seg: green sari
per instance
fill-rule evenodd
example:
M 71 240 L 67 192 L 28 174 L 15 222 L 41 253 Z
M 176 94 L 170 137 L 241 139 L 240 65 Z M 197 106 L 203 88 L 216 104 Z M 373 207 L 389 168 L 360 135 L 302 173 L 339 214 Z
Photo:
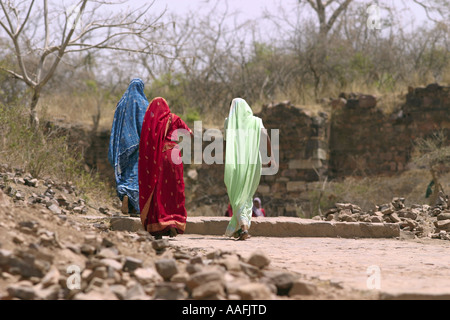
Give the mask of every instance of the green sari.
M 226 146 L 225 169 L 224 181 L 226 186 L 233 212 L 233 215 L 226 231 L 225 235 L 229 237 L 238 237 L 241 231 L 241 226 L 246 226 L 250 229 L 253 203 L 253 197 L 258 187 L 260 181 L 262 165 L 261 166 L 260 145 L 261 130 L 263 127 L 262 120 L 254 116 L 252 110 L 245 100 L 237 98 L 233 100 L 231 107 L 229 116 L 225 123 L 226 135 Z

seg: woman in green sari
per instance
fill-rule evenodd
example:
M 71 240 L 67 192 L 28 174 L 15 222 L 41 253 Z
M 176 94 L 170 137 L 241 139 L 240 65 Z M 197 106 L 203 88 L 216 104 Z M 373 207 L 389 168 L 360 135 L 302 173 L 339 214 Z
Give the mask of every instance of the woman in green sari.
M 226 236 L 238 238 L 240 240 L 246 240 L 249 236 L 249 230 L 251 223 L 253 201 L 253 197 L 258 187 L 260 181 L 262 165 L 261 160 L 260 149 L 261 131 L 264 127 L 261 119 L 254 116 L 252 110 L 245 100 L 238 98 L 232 101 L 229 116 L 225 121 L 226 139 L 225 173 L 224 180 L 232 208 L 233 215 L 225 233 Z

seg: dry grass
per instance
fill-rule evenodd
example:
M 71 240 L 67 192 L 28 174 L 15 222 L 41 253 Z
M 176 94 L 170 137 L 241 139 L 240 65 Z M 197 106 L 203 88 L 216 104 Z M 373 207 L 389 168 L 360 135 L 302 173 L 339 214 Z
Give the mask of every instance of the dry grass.
M 55 94 L 42 97 L 38 106 L 38 111 L 40 116 L 46 115 L 51 120 L 61 121 L 66 123 L 70 123 L 88 125 L 94 125 L 93 117 L 97 115 L 99 110 L 101 114 L 99 128 L 110 128 L 114 117 L 115 108 L 118 101 L 108 101 L 98 102 L 98 98 L 94 96 L 90 96 L 70 94 Z
M 376 96 L 378 100 L 378 106 L 385 114 L 390 114 L 405 102 L 405 96 L 407 92 L 407 86 L 399 88 L 395 88 L 395 90 L 381 90 L 375 86 L 370 87 L 357 82 L 354 82 L 342 90 L 332 86 L 326 88 L 325 93 L 321 94 L 321 98 L 335 99 L 342 93 L 368 94 Z M 271 102 L 289 101 L 298 107 L 309 111 L 312 115 L 316 115 L 322 112 L 331 113 L 331 108 L 327 103 L 322 103 L 315 98 L 314 95 L 313 89 L 308 89 L 302 92 L 296 89 L 295 86 L 292 86 L 283 92 L 277 91 Z M 255 113 L 257 113 L 262 110 L 262 105 L 269 103 L 266 101 L 259 101 L 251 106 Z
M 331 84 L 327 84 L 326 87 L 320 95 L 320 98 L 336 98 L 342 93 L 368 94 L 376 96 L 378 101 L 377 107 L 386 114 L 390 114 L 393 112 L 405 102 L 408 87 L 424 87 L 437 81 L 431 74 L 424 77 L 414 73 L 408 80 L 408 83 L 399 83 L 391 87 L 385 88 L 381 88 L 375 85 L 367 85 L 361 81 L 355 81 L 351 83 L 344 88 L 339 88 Z M 315 97 L 313 88 L 307 88 L 303 90 L 298 90 L 297 86 L 293 85 L 282 91 L 278 90 L 274 95 L 272 102 L 290 101 L 295 105 L 303 109 L 308 110 L 315 115 L 321 112 L 330 112 L 329 106 L 325 104 L 321 104 Z M 442 81 L 438 81 L 442 85 L 450 85 L 450 66 L 447 67 L 448 72 L 445 72 Z M 268 103 L 268 101 L 258 101 L 252 108 L 257 112 L 261 110 L 263 105 Z
M 100 109 L 101 117 L 99 127 L 103 129 L 110 129 L 114 115 L 116 104 L 120 98 L 110 98 L 99 103 L 99 98 L 95 94 L 60 93 L 42 96 L 38 108 L 39 114 L 47 113 L 50 118 L 66 122 L 88 125 L 93 125 L 93 117 L 97 115 Z M 337 98 L 341 92 L 352 93 L 359 93 L 375 95 L 378 99 L 378 106 L 385 114 L 390 114 L 405 102 L 405 96 L 408 90 L 408 86 L 416 87 L 425 86 L 436 81 L 431 75 L 421 79 L 416 73 L 410 77 L 408 84 L 398 84 L 394 87 L 381 89 L 375 85 L 369 86 L 360 81 L 354 81 L 344 88 L 340 88 L 332 84 L 327 84 L 320 96 L 322 98 Z M 251 104 L 254 113 L 260 113 L 264 104 L 290 101 L 295 105 L 316 115 L 320 112 L 330 112 L 329 106 L 321 103 L 315 98 L 313 88 L 309 87 L 299 90 L 297 83 L 281 90 L 277 90 L 271 100 L 259 100 Z M 228 110 L 226 109 L 200 114 L 200 118 L 206 127 L 223 127 L 223 119 L 226 115 Z M 187 119 L 195 110 L 195 105 L 189 110 L 183 110 L 185 114 L 178 114 Z M 450 83 L 450 65 L 444 76 L 442 84 Z M 218 106 L 223 104 L 217 102 Z
M 348 177 L 341 181 L 334 181 L 327 183 L 321 202 L 321 209 L 325 210 L 333 207 L 336 202 L 347 202 L 356 204 L 362 207 L 363 210 L 374 210 L 376 205 L 388 203 L 395 197 L 402 197 L 406 199 L 406 205 L 410 206 L 414 204 L 425 204 L 429 202 L 425 197 L 426 190 L 432 178 L 428 170 L 422 169 L 415 169 L 393 176 L 359 177 Z M 444 191 L 450 192 L 450 173 L 448 172 L 441 176 Z M 314 190 L 311 194 L 312 200 L 317 202 L 318 196 L 318 192 Z

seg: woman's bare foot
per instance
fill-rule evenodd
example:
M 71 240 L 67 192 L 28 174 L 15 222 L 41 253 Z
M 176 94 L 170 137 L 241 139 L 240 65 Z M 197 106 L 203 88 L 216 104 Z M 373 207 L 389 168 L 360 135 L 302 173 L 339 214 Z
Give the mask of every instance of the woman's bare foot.
M 124 196 L 122 203 L 122 205 L 121 210 L 122 214 L 127 215 L 129 213 L 128 208 L 128 203 L 129 199 L 128 196 Z

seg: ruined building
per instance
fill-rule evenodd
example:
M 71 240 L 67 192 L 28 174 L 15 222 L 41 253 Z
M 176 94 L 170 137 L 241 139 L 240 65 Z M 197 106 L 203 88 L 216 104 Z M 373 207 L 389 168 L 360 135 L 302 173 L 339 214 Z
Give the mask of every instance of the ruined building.
M 265 106 L 257 116 L 261 117 L 267 129 L 280 129 L 279 161 L 280 169 L 276 176 L 263 176 L 257 194 L 262 199 L 265 206 L 272 215 L 297 216 L 309 205 L 311 193 L 318 189 L 324 179 L 337 179 L 353 175 L 365 175 L 394 174 L 404 171 L 411 158 L 414 142 L 417 138 L 430 136 L 438 130 L 444 130 L 450 137 L 450 87 L 433 84 L 423 88 L 410 88 L 403 104 L 398 106 L 392 114 L 386 114 L 378 108 L 379 101 L 373 96 L 357 94 L 342 94 L 339 98 L 328 101 L 329 112 L 313 115 L 308 111 L 297 107 L 288 102 Z M 186 192 L 188 207 L 197 214 L 222 215 L 227 207 L 228 200 L 223 180 L 223 165 L 209 165 L 185 166 L 186 174 L 195 169 L 196 174 L 186 178 Z M 112 172 L 106 158 L 110 132 L 100 132 L 90 140 L 91 144 L 86 150 L 86 162 L 92 168 L 96 168 L 105 176 L 112 177 Z

